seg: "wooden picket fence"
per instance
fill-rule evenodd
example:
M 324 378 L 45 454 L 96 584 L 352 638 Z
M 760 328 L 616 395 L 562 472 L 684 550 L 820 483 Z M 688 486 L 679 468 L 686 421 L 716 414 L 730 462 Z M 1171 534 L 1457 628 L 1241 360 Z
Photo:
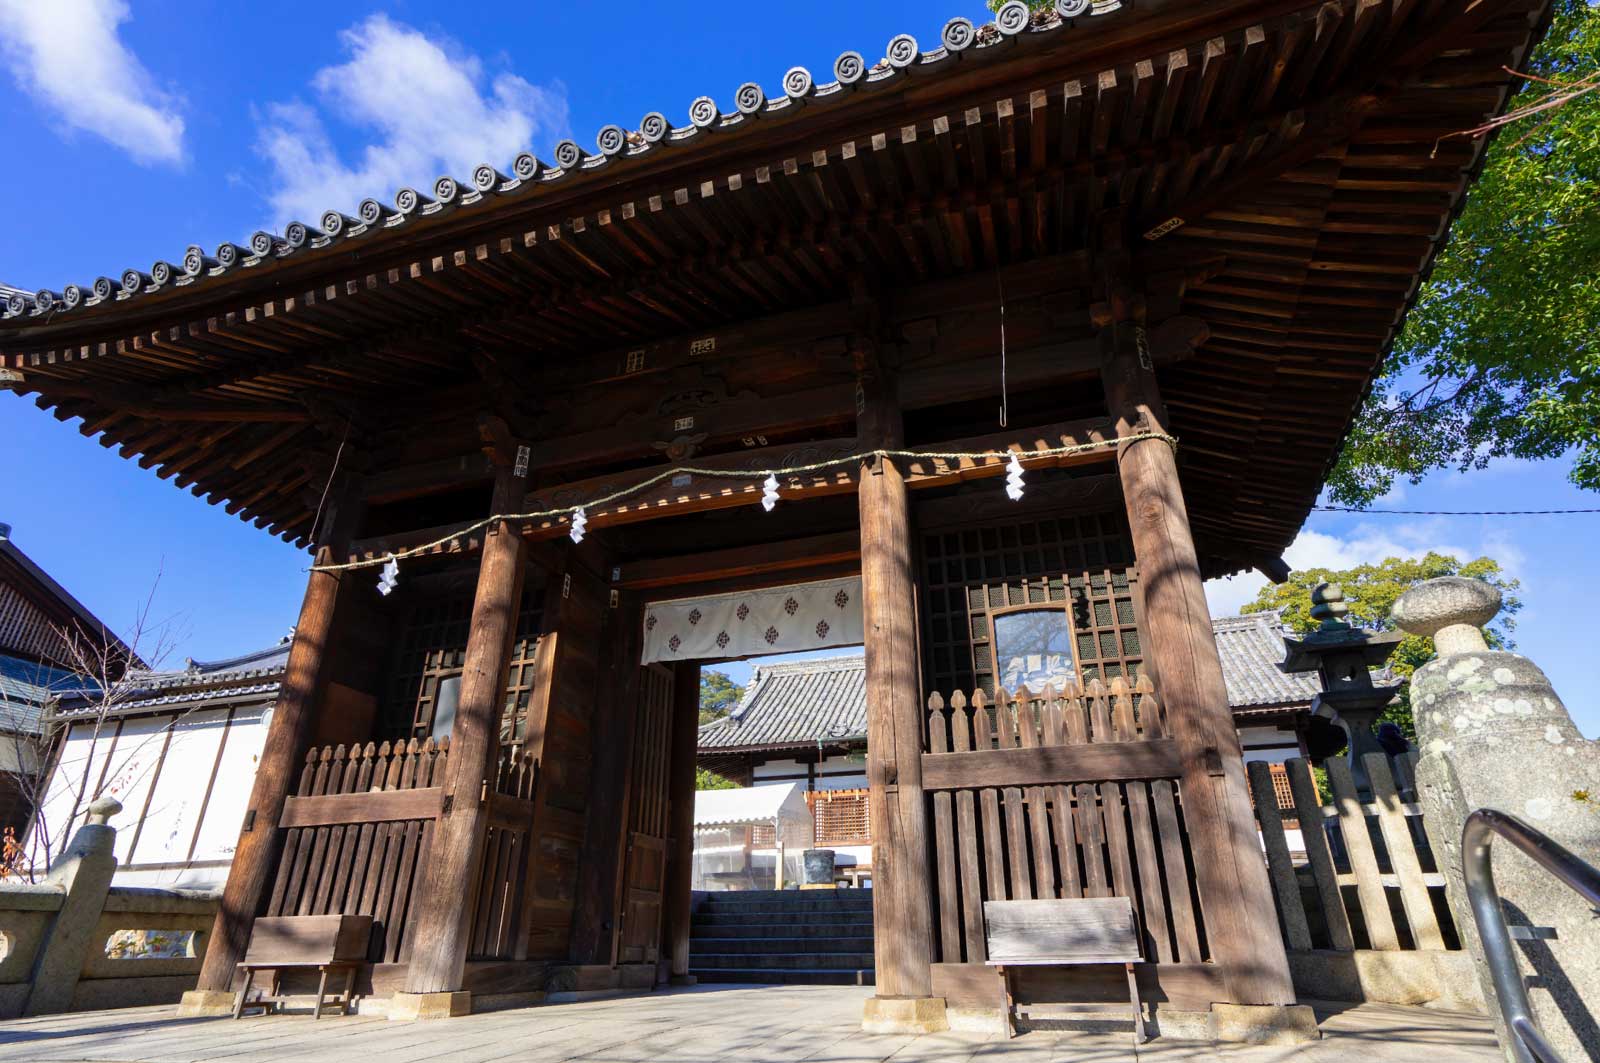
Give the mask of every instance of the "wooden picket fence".
M 1444 893 L 1445 882 L 1427 840 L 1414 789 L 1415 753 L 1391 759 L 1381 754 L 1368 754 L 1363 760 L 1373 792 L 1371 802 L 1361 802 L 1347 759 L 1333 756 L 1324 762 L 1331 799 L 1325 804 L 1307 761 L 1293 758 L 1283 766 L 1293 798 L 1293 811 L 1281 809 L 1271 767 L 1263 762 L 1247 765 L 1285 943 L 1292 950 L 1446 951 L 1461 948 Z M 1294 853 L 1285 820 L 1296 820 L 1304 852 Z
M 929 697 L 928 752 L 923 758 L 923 784 L 932 794 L 938 959 L 944 964 L 982 964 L 987 959 L 982 906 L 988 900 L 1123 896 L 1132 899 L 1140 922 L 1143 953 L 1153 962 L 1200 962 L 1208 957 L 1177 782 L 1179 758 L 1150 681 L 1142 676 L 1134 686 L 1119 678 L 1043 692 L 1000 693 L 992 701 L 981 692 Z
M 309 750 L 296 793 L 288 798 L 278 826 L 287 832 L 266 914 L 275 916 L 338 914 L 370 915 L 374 926 L 370 957 L 373 962 L 401 962 L 408 956 L 410 943 L 405 936 L 418 871 L 426 866 L 448 764 L 448 740 L 411 741 Z
M 518 948 L 525 948 L 526 932 L 522 902 L 531 872 L 533 805 L 538 779 L 538 760 L 519 743 L 507 743 L 500 750 L 494 787 L 489 796 L 490 814 L 484 842 L 478 889 L 475 896 L 469 955 L 472 959 L 518 959 Z

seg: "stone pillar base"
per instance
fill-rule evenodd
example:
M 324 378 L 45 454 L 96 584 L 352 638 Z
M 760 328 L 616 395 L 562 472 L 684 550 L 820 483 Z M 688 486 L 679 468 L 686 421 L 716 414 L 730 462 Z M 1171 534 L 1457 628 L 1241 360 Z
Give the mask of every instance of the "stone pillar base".
M 673 974 L 668 980 L 670 985 L 676 987 L 686 987 L 698 985 L 698 980 L 696 976 L 688 974 Z
M 472 993 L 465 991 L 442 991 L 440 992 L 418 993 L 397 992 L 388 1000 L 387 1015 L 389 1020 L 410 1021 L 440 1019 L 471 1014 Z
M 1298 1044 L 1318 1040 L 1321 1036 L 1313 1010 L 1306 1005 L 1247 1005 L 1227 1003 L 1212 1003 L 1210 1011 L 1210 1034 L 1215 1041 L 1273 1045 Z
M 235 1005 L 236 993 L 229 991 L 192 990 L 184 992 L 178 1007 L 177 1018 L 194 1018 L 224 1016 L 231 1016 Z
M 875 996 L 867 1000 L 864 1009 L 862 1025 L 863 1032 L 875 1034 L 924 1034 L 942 1032 L 949 1030 L 944 997 L 887 997 Z

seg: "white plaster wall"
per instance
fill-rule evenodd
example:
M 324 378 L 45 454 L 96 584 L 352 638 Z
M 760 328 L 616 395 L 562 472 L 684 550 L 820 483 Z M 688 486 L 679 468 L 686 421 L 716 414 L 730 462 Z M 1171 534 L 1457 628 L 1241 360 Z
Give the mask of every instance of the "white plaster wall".
M 120 866 L 113 881 L 116 885 L 212 888 L 224 885 L 266 734 L 263 707 L 236 709 L 230 725 L 225 710 L 212 709 L 128 719 L 114 742 L 115 723 L 102 727 L 97 741 L 90 722 L 72 725 L 47 788 L 44 809 L 53 855 L 59 853 L 83 818 L 87 800 L 76 800 L 86 778 L 90 794 L 105 772 L 105 792 L 122 802 L 125 810 L 111 821 L 118 830 L 117 853 Z M 188 862 L 193 844 L 192 863 L 219 865 L 161 869 L 137 866 Z M 216 779 L 207 800 L 206 787 L 216 765 Z M 142 829 L 136 829 L 141 811 L 146 812 Z
M 150 794 L 171 717 L 144 717 L 127 719 L 111 753 L 111 760 L 102 793 L 121 802 L 124 810 L 110 821 L 118 830 L 116 850 L 119 865 L 129 862 L 139 817 L 143 814 L 146 798 Z
M 31 775 L 38 763 L 37 743 L 30 736 L 0 735 L 0 771 L 16 774 Z
M 135 865 L 186 861 L 206 796 L 206 791 L 226 727 L 227 711 L 223 709 L 199 710 L 170 722 L 171 735 L 159 775 L 156 779 L 139 837 L 128 861 Z M 218 786 L 235 785 L 229 780 L 218 780 Z
M 835 754 L 826 757 L 816 765 L 816 776 L 812 787 L 817 790 L 835 790 L 867 788 L 864 759 L 852 759 L 848 756 Z M 806 781 L 808 777 L 808 764 L 791 759 L 770 761 L 753 766 L 752 785 L 763 785 Z
M 31 829 L 29 848 L 48 837 L 51 859 L 63 849 L 73 831 L 82 821 L 88 800 L 79 798 L 92 794 L 113 751 L 116 729 L 115 721 L 102 724 L 96 736 L 94 723 L 83 722 L 71 725 L 62 746 L 57 763 L 47 784 L 41 815 Z
M 1242 757 L 1246 763 L 1253 762 L 1280 763 L 1301 756 L 1298 741 L 1293 731 L 1281 730 L 1274 726 L 1246 726 L 1238 729 L 1241 744 L 1244 748 Z
M 269 717 L 259 708 L 237 710 L 223 748 L 217 774 L 217 781 L 200 828 L 194 855 L 196 861 L 231 860 L 248 803 L 260 754 L 264 744 Z M 226 878 L 226 869 L 215 872 L 219 882 Z

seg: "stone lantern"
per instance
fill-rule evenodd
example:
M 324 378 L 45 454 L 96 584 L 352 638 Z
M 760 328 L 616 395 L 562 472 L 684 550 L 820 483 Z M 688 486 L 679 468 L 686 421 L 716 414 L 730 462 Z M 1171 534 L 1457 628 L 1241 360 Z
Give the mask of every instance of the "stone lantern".
M 1401 684 L 1374 684 L 1371 669 L 1384 664 L 1404 635 L 1394 632 L 1372 632 L 1353 627 L 1347 621 L 1348 608 L 1339 584 L 1322 583 L 1313 589 L 1311 616 L 1321 622 L 1319 629 L 1302 639 L 1284 638 L 1288 656 L 1278 667 L 1288 673 L 1317 670 L 1324 688 L 1313 701 L 1313 712 L 1343 726 L 1349 741 L 1348 757 L 1353 780 L 1363 800 L 1371 800 L 1371 787 L 1365 770 L 1364 754 L 1384 752 L 1371 727 L 1400 689 Z

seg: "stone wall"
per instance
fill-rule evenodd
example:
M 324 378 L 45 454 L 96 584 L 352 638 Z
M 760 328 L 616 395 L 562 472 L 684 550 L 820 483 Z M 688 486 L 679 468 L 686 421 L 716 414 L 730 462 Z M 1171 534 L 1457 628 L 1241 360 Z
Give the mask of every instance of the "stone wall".
M 60 1012 L 177 1002 L 185 991 L 194 987 L 221 895 L 213 892 L 111 886 L 116 830 L 106 823 L 122 806 L 105 797 L 91 804 L 88 823 L 79 830 L 44 882 L 34 884 L 0 883 L 0 1019 Z

